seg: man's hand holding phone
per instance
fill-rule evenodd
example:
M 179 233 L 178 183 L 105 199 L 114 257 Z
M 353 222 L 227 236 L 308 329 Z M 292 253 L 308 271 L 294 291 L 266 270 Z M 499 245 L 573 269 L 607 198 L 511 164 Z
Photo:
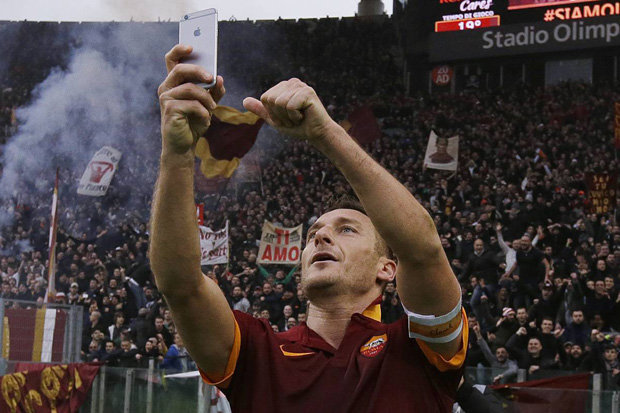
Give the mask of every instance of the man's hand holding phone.
M 166 54 L 165 59 L 168 75 L 158 89 L 161 113 L 162 155 L 170 153 L 181 155 L 190 153 L 193 163 L 193 149 L 198 139 L 203 136 L 210 124 L 211 115 L 218 102 L 223 96 L 225 92 L 222 76 L 217 76 L 215 87 L 207 90 L 196 84 L 203 83 L 212 83 L 214 76 L 199 66 L 180 62 L 192 53 L 192 46 L 176 45 Z

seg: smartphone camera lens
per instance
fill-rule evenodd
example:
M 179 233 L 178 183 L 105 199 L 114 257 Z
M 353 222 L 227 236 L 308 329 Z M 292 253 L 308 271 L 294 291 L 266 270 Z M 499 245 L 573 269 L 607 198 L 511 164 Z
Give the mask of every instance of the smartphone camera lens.
M 185 15 L 184 18 L 186 20 L 188 20 L 189 16 L 187 15 Z

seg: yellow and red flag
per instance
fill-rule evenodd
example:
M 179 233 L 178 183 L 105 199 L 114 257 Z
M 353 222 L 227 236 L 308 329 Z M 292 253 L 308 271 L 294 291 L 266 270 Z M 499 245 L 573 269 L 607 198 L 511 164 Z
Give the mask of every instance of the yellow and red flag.
M 255 142 L 259 131 L 264 122 L 260 117 L 250 112 L 242 112 L 230 107 L 218 105 L 214 111 L 210 126 L 205 137 L 198 140 L 196 148 L 196 156 L 201 159 L 200 171 L 206 178 L 221 177 L 230 178 L 240 163 L 240 159 L 249 151 Z
M 49 246 L 48 282 L 48 287 L 45 302 L 54 302 L 56 292 L 55 289 L 55 250 L 57 234 L 58 218 L 58 194 L 59 172 L 57 168 L 56 172 L 55 183 L 52 202 L 52 206 L 50 223 Z

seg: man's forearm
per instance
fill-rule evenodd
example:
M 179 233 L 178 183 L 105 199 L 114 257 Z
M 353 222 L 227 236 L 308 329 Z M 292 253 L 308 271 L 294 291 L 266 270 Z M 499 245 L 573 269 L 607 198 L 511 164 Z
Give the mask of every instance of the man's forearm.
M 430 216 L 407 189 L 386 170 L 375 161 L 339 126 L 333 123 L 325 138 L 314 144 L 343 174 L 357 195 L 379 233 L 399 258 L 419 262 L 434 259 L 443 250 L 434 224 Z
M 158 287 L 165 295 L 171 295 L 180 290 L 193 291 L 192 287 L 198 284 L 201 280 L 200 260 L 201 256 L 193 192 L 193 178 L 194 162 L 192 154 L 182 155 L 162 155 L 160 165 L 160 172 L 155 191 L 152 211 L 150 253 L 151 264 Z

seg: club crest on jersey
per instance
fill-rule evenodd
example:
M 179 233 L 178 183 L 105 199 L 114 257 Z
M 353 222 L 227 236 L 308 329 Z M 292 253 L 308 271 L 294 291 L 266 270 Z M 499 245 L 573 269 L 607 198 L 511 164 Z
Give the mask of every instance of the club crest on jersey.
M 360 349 L 361 354 L 367 357 L 374 357 L 378 355 L 384 348 L 387 342 L 387 334 L 383 334 L 383 335 L 371 337 Z

